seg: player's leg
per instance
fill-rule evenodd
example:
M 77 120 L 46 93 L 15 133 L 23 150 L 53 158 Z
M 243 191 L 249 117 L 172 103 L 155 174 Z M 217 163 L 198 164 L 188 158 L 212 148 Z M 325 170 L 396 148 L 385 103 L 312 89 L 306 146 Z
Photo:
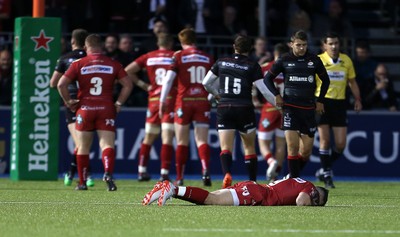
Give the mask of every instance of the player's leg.
M 113 175 L 114 171 L 115 157 L 115 133 L 114 131 L 104 130 L 97 130 L 97 134 L 99 139 L 99 144 L 100 148 L 102 151 L 102 159 L 103 165 L 105 172 L 102 180 L 106 182 L 108 187 L 108 191 L 116 191 L 117 189 L 116 184 L 115 186 Z
M 223 173 L 224 174 L 224 178 L 222 186 L 222 188 L 227 188 L 225 187 L 231 186 L 232 182 L 231 169 L 233 161 L 232 154 L 233 149 L 236 130 L 234 129 L 218 129 L 218 133 L 221 151 L 220 155 L 220 159 Z
M 210 193 L 210 192 L 201 188 L 189 186 L 176 186 L 168 181 L 164 181 L 162 184 L 161 192 L 159 192 L 159 187 L 155 186 L 155 188 L 146 195 L 143 201 L 143 204 L 148 203 L 158 196 L 159 196 L 158 203 L 159 206 L 164 206 L 167 200 L 173 197 L 200 205 L 234 205 L 234 200 L 233 195 L 230 190 L 226 189 L 218 190 Z
M 79 131 L 77 130 L 75 134 L 76 134 L 78 143 L 77 142 L 78 147 L 77 152 L 77 168 L 79 179 L 79 183 L 77 187 L 78 190 L 83 190 L 87 189 L 86 185 L 88 170 L 89 162 L 89 158 L 90 148 L 92 144 L 93 138 L 93 132 L 89 131 Z
M 258 142 L 261 155 L 263 156 L 268 165 L 268 167 L 266 171 L 266 177 L 267 181 L 269 181 L 275 178 L 276 174 L 275 170 L 276 170 L 278 164 L 273 153 L 271 149 L 273 134 L 274 133 L 270 131 L 268 132 L 264 132 L 258 131 L 257 138 L 258 136 Z
M 151 148 L 155 140 L 156 139 L 157 139 L 159 135 L 161 130 L 159 125 L 158 124 L 146 123 L 145 126 L 145 136 L 141 145 L 141 147 L 139 153 L 138 175 L 138 181 L 149 181 L 151 178 L 147 171 L 147 168 L 148 162 L 150 158 L 150 154 Z
M 185 124 L 174 123 L 175 129 L 175 134 L 177 143 L 176 156 L 176 173 L 177 171 L 176 183 L 179 185 L 183 185 L 184 171 L 184 170 L 189 153 L 189 148 L 188 148 L 190 132 L 190 126 L 189 124 L 183 125 Z
M 209 124 L 203 123 L 195 123 L 194 128 L 194 132 L 196 144 L 197 146 L 198 152 L 202 166 L 202 174 L 203 184 L 206 186 L 211 186 L 211 180 L 209 171 L 210 153 L 210 149 L 208 144 Z
M 300 173 L 299 149 L 300 136 L 298 132 L 299 131 L 287 130 L 285 132 L 285 137 L 287 144 L 288 163 L 289 173 L 291 178 L 299 177 Z
M 320 157 L 322 170 L 321 176 L 322 180 L 320 181 L 324 180 L 324 176 L 330 176 L 332 165 L 332 161 L 330 155 L 330 129 L 329 125 L 325 124 L 318 126 L 318 130 L 320 143 L 319 150 Z
M 249 176 L 249 180 L 256 181 L 257 177 L 257 168 L 258 162 L 255 147 L 256 135 L 256 131 L 254 127 L 253 129 L 251 129 L 246 132 L 240 132 L 240 135 L 244 150 L 245 159 L 245 163 L 248 171 Z
M 65 174 L 64 179 L 64 185 L 69 186 L 72 184 L 73 177 L 74 177 L 77 170 L 77 157 L 76 159 L 77 151 L 77 138 L 75 132 L 75 123 L 73 122 L 69 123 L 68 123 L 67 127 L 70 133 L 72 139 L 74 143 L 74 149 L 73 153 L 71 157 L 70 167 L 69 171 Z
M 161 135 L 162 139 L 162 143 L 160 155 L 161 158 L 160 181 L 169 180 L 169 175 L 170 165 L 172 160 L 173 154 L 173 148 L 174 128 L 174 124 L 172 123 L 162 123 L 161 128 L 162 126 Z
M 286 152 L 286 143 L 285 138 L 284 131 L 278 128 L 279 129 L 275 129 L 275 158 L 278 164 L 276 169 L 275 170 L 275 174 L 278 176 L 283 166 L 284 160 L 285 162 Z
M 334 134 L 335 146 L 333 150 L 332 148 L 331 158 L 332 156 L 332 162 L 333 162 L 340 158 L 344 150 L 346 145 L 347 131 L 347 127 L 343 126 L 339 127 L 334 127 L 336 126 L 332 127 L 333 133 Z

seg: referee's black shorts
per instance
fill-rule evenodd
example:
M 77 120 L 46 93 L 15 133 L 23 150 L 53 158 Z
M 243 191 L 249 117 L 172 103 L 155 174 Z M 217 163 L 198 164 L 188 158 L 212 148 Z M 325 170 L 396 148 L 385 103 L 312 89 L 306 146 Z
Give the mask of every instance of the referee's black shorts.
M 331 127 L 347 127 L 347 104 L 346 100 L 341 100 L 329 99 L 325 98 L 324 104 L 324 108 L 325 112 L 321 115 L 318 126 L 319 125 L 328 125 Z

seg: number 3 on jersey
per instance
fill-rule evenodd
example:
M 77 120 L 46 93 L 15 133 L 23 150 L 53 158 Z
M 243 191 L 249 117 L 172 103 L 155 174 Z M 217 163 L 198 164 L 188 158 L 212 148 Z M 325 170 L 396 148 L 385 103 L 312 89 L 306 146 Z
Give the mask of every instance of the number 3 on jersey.
M 228 94 L 232 93 L 237 95 L 241 93 L 241 79 L 239 78 L 230 78 L 226 76 L 224 80 L 224 93 L 227 94 Z M 231 88 L 231 92 L 230 90 Z
M 90 94 L 93 95 L 101 95 L 102 91 L 102 86 L 103 82 L 102 78 L 98 77 L 93 77 L 90 81 L 93 86 L 94 87 L 90 88 Z

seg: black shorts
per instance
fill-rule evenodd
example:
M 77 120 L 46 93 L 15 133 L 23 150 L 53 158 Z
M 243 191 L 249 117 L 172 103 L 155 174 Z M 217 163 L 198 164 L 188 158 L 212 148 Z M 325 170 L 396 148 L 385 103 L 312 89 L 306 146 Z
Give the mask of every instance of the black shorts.
M 306 134 L 310 137 L 314 137 L 314 135 L 316 131 L 317 122 L 316 121 L 316 114 L 314 109 L 303 109 L 287 106 L 286 105 L 283 109 L 283 113 L 282 118 L 283 119 L 282 128 L 284 130 L 289 130 L 298 131 L 302 134 Z
M 256 118 L 253 106 L 239 106 L 223 105 L 219 105 L 217 109 L 217 130 L 224 130 L 233 129 L 237 130 L 242 133 L 247 133 L 251 131 L 256 129 Z
M 76 114 L 66 107 L 65 113 L 66 121 L 67 125 L 73 123 L 75 123 L 76 119 Z
M 346 100 L 325 99 L 324 106 L 324 110 L 325 110 L 324 114 L 322 114 L 320 118 L 319 125 L 328 125 L 332 127 L 347 127 L 347 104 Z

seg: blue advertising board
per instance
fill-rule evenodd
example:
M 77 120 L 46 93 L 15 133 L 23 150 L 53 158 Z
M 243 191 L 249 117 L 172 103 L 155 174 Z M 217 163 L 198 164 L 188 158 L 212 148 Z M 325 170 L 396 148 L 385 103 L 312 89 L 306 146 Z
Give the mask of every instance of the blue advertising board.
M 400 113 L 378 112 L 362 112 L 358 114 L 349 111 L 347 145 L 343 157 L 334 164 L 335 176 L 368 177 L 399 177 L 400 161 L 399 149 L 400 145 Z M 137 172 L 138 158 L 141 142 L 144 136 L 144 129 L 146 110 L 142 108 L 137 109 L 126 108 L 117 116 L 116 149 L 115 173 L 132 174 L 132 177 L 136 177 Z M 72 140 L 68 132 L 64 119 L 64 111 L 60 109 L 60 134 L 59 157 L 53 157 L 59 160 L 59 173 L 67 171 L 74 147 Z M 0 156 L 8 160 L 10 152 L 10 108 L 2 107 L 0 111 Z M 211 175 L 221 175 L 221 167 L 219 157 L 220 150 L 217 132 L 215 128 L 216 115 L 214 110 L 211 115 L 212 120 L 210 128 L 209 141 L 211 152 Z M 185 174 L 200 175 L 201 167 L 193 137 L 193 131 L 191 131 L 190 150 L 190 156 L 186 165 Z M 240 139 L 236 139 L 234 154 L 233 173 L 239 175 L 247 175 L 242 149 L 240 143 Z M 159 174 L 161 142 L 159 138 L 152 148 L 149 164 L 149 173 Z M 302 174 L 306 176 L 312 176 L 319 167 L 318 146 L 318 134 L 316 134 L 313 153 L 309 162 Z M 97 173 L 103 173 L 101 158 L 101 153 L 97 144 L 97 140 L 94 140 L 92 151 L 90 155 L 91 160 L 92 172 Z M 264 175 L 267 164 L 259 155 L 259 175 Z M 176 172 L 172 161 L 171 174 Z

